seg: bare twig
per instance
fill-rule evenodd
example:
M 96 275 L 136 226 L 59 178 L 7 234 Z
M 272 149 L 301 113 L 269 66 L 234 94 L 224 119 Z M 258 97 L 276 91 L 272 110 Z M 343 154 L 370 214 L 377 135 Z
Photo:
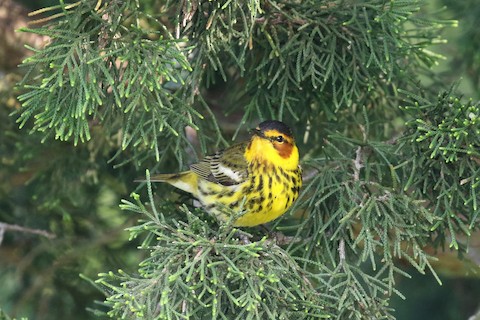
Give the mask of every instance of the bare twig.
M 362 134 L 363 138 L 363 139 L 364 144 L 367 140 L 367 129 L 366 131 L 365 126 L 361 125 L 359 125 L 359 128 Z
M 316 168 L 307 168 L 309 169 L 305 169 L 302 173 L 302 176 L 303 182 L 306 182 L 311 180 L 319 174 L 319 170 Z
M 186 27 L 187 23 L 191 21 L 196 12 L 198 8 L 198 3 L 194 1 L 189 3 L 191 7 L 189 8 L 188 9 L 187 1 L 184 1 L 183 6 L 183 11 L 184 15 L 182 23 L 183 28 L 184 27 Z
M 52 239 L 56 237 L 56 235 L 47 231 L 38 229 L 34 229 L 20 226 L 18 225 L 14 225 L 0 222 L 0 245 L 1 245 L 5 231 L 14 231 L 28 233 L 40 235 L 50 239 Z
M 345 249 L 345 243 L 344 239 L 341 239 L 339 245 L 338 249 L 340 261 L 339 262 L 340 265 L 344 265 L 343 264 L 346 258 Z
M 296 243 L 303 242 L 303 241 L 307 242 L 311 240 L 311 237 L 305 238 L 301 238 L 292 236 L 288 236 L 284 235 L 281 231 L 277 231 L 273 232 L 270 232 L 270 237 L 265 241 L 270 244 L 275 244 L 279 246 L 287 245 L 292 243 Z
M 359 181 L 360 169 L 364 167 L 362 159 L 362 148 L 363 147 L 359 146 L 356 151 L 356 157 L 354 161 L 354 179 L 355 181 Z

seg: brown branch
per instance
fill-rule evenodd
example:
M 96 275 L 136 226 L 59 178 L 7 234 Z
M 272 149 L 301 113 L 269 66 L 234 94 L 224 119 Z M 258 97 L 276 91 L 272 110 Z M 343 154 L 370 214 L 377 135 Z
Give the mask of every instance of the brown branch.
M 18 225 L 14 225 L 0 222 L 0 245 L 2 242 L 5 231 L 14 231 L 28 233 L 40 235 L 50 239 L 52 239 L 56 237 L 56 235 L 47 231 L 43 230 L 24 227 Z

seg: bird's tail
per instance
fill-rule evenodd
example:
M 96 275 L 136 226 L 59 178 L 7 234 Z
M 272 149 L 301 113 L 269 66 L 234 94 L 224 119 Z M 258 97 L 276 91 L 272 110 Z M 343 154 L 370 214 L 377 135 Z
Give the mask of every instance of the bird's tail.
M 153 175 L 150 177 L 150 181 L 153 182 L 165 182 L 170 183 L 170 182 L 175 180 L 182 179 L 182 177 L 189 173 L 188 171 L 184 172 L 168 174 L 159 174 Z
M 184 172 L 169 174 L 161 174 L 153 175 L 149 178 L 151 182 L 165 182 L 170 184 L 184 191 L 191 193 L 196 196 L 197 190 L 198 176 L 194 173 L 190 171 L 184 171 Z M 142 180 L 136 180 L 142 182 L 147 181 L 144 179 Z

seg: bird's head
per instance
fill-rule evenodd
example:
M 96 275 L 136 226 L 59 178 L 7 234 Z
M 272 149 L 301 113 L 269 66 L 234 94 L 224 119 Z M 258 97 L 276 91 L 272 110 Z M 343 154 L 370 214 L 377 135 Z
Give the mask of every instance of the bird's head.
M 255 161 L 280 166 L 286 169 L 293 169 L 297 168 L 299 159 L 298 149 L 295 144 L 291 129 L 284 123 L 275 120 L 268 120 L 259 124 L 256 128 L 251 131 L 252 136 L 245 153 L 246 160 L 250 162 Z

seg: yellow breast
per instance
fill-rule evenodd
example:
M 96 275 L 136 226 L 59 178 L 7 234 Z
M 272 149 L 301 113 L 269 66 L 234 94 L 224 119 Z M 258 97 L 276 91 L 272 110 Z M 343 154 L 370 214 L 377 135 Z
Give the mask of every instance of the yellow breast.
M 244 210 L 244 214 L 234 222 L 234 226 L 253 226 L 269 222 L 279 217 L 291 206 L 298 196 L 299 190 L 302 183 L 300 169 L 284 171 L 278 168 L 268 167 L 261 165 L 253 165 L 250 169 L 251 173 L 248 180 L 242 184 L 234 186 L 223 186 L 203 180 L 199 181 L 198 198 L 208 212 L 215 216 L 222 221 L 227 221 L 230 217 L 225 207 L 235 211 Z M 264 172 L 260 174 L 253 174 L 253 172 Z

